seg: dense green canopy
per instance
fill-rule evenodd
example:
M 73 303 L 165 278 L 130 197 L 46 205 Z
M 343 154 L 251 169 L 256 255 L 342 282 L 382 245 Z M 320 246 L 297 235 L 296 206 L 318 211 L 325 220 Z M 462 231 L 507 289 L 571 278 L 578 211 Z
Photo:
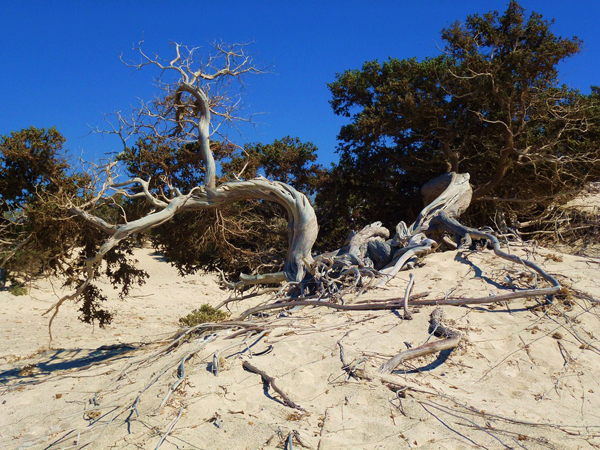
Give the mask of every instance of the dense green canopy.
M 600 154 L 594 140 L 593 129 L 598 127 L 597 94 L 586 96 L 559 83 L 558 64 L 580 51 L 580 39 L 559 37 L 552 33 L 552 23 L 533 11 L 528 17 L 518 4 L 512 1 L 504 13 L 493 12 L 468 17 L 464 23 L 457 22 L 442 32 L 443 54 L 420 61 L 415 59 L 366 62 L 362 68 L 341 72 L 330 86 L 334 113 L 351 119 L 340 131 L 339 163 L 317 200 L 329 212 L 331 229 L 344 228 L 349 221 L 383 220 L 389 225 L 415 214 L 421 206 L 416 203 L 418 188 L 428 180 L 445 171 L 469 172 L 475 189 L 473 213 L 492 213 L 499 205 L 498 199 L 504 199 L 502 206 L 516 219 L 527 220 L 537 215 L 560 196 L 569 195 L 599 171 L 597 159 Z

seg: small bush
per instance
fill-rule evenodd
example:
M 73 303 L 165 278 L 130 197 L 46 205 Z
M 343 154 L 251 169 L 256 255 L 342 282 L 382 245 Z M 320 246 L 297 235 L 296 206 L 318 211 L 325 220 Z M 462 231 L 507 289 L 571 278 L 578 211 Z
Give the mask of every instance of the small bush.
M 21 285 L 12 285 L 9 289 L 9 293 L 15 296 L 27 295 L 28 292 L 26 287 L 25 287 Z
M 186 326 L 191 327 L 205 323 L 210 322 L 220 322 L 224 320 L 228 317 L 228 314 L 222 311 L 218 310 L 211 306 L 207 304 L 203 304 L 200 308 L 194 310 L 186 316 L 179 319 L 180 324 Z

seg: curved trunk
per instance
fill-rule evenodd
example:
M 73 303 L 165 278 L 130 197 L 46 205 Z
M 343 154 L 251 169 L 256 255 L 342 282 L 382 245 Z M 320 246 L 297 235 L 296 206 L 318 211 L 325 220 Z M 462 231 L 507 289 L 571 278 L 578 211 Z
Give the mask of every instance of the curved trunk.
M 185 109 L 182 103 L 182 93 L 186 92 L 193 96 L 195 100 L 195 113 L 199 114 L 198 131 L 198 142 L 200 146 L 200 155 L 205 164 L 205 185 L 211 188 L 215 188 L 216 184 L 216 167 L 213 154 L 210 148 L 210 143 L 209 139 L 210 131 L 211 114 L 208 97 L 204 91 L 186 83 L 181 83 L 176 91 L 174 102 L 177 107 L 176 118 L 177 123 L 181 124 L 182 116 Z
M 99 263 L 107 252 L 131 235 L 158 226 L 174 217 L 178 212 L 217 208 L 242 200 L 258 199 L 276 202 L 284 207 L 288 216 L 289 245 L 285 261 L 284 272 L 288 281 L 302 281 L 306 274 L 306 266 L 313 263 L 311 251 L 318 233 L 318 226 L 315 212 L 307 197 L 287 184 L 259 177 L 248 181 L 237 181 L 225 183 L 215 188 L 198 188 L 187 195 L 173 198 L 164 209 L 123 225 L 115 226 L 100 220 L 90 220 L 93 216 L 82 210 L 73 207 L 72 213 L 82 217 L 110 236 L 93 259 L 94 263 Z
M 284 272 L 289 281 L 302 281 L 306 274 L 306 266 L 312 264 L 313 260 L 311 251 L 318 234 L 318 225 L 315 212 L 307 197 L 287 184 L 276 181 L 269 181 L 261 176 L 252 180 L 228 182 L 213 189 L 202 188 L 195 191 L 191 196 L 186 206 L 186 210 L 190 210 L 221 207 L 240 200 L 259 199 L 275 202 L 284 207 L 288 216 L 288 249 L 285 261 Z

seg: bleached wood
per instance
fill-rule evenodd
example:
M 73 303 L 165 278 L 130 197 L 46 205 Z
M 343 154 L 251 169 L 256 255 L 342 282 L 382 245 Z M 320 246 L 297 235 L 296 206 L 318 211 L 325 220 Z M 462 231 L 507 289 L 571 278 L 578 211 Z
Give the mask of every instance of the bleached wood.
M 387 228 L 383 227 L 381 222 L 375 222 L 365 227 L 350 238 L 348 253 L 355 256 L 360 260 L 363 260 L 367 251 L 369 241 L 370 241 L 376 238 L 382 238 L 387 239 L 389 236 L 389 231 Z
M 431 221 L 436 215 L 442 211 L 446 213 L 449 217 L 458 217 L 467 209 L 470 204 L 472 196 L 472 188 L 469 182 L 470 177 L 469 173 L 459 174 L 451 171 L 451 179 L 449 184 L 443 192 L 423 209 L 414 223 L 408 228 L 408 234 L 412 236 L 417 233 L 428 230 Z M 448 175 L 444 174 L 442 182 L 446 179 Z M 434 179 L 429 183 L 434 183 L 439 179 Z
M 455 348 L 459 343 L 462 338 L 462 334 L 458 331 L 445 326 L 443 322 L 443 314 L 441 309 L 437 308 L 431 313 L 430 320 L 430 327 L 431 333 L 443 338 L 442 340 L 430 343 L 411 349 L 401 352 L 389 360 L 380 367 L 379 373 L 384 374 L 389 374 L 399 365 L 403 362 L 422 356 L 441 351 Z

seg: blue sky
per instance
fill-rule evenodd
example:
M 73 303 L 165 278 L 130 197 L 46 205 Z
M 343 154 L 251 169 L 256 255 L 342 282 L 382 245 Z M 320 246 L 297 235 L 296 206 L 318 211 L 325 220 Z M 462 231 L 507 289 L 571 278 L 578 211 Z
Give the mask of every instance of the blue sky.
M 0 19 L 0 135 L 32 125 L 39 127 L 56 126 L 65 136 L 72 155 L 93 161 L 106 153 L 120 150 L 119 143 L 111 138 L 88 134 L 91 127 L 102 126 L 105 113 L 130 110 L 138 98 L 151 99 L 156 91 L 153 84 L 154 71 L 136 72 L 120 63 L 119 57 L 136 58 L 131 46 L 144 37 L 146 50 L 170 57 L 170 41 L 208 48 L 211 41 L 254 42 L 250 48 L 257 62 L 270 68 L 270 73 L 249 78 L 244 102 L 247 113 L 261 113 L 254 127 L 244 127 L 230 138 L 236 142 L 269 142 L 287 135 L 313 142 L 319 149 L 319 162 L 326 164 L 336 160 L 336 137 L 345 119 L 334 116 L 329 104 L 330 96 L 327 86 L 340 71 L 361 67 L 366 60 L 433 56 L 439 54 L 441 29 L 472 14 L 505 9 L 508 1 L 486 0 L 309 1 L 111 1 L 3 1 Z M 584 40 L 583 51 L 561 67 L 562 82 L 588 93 L 590 85 L 600 85 L 600 1 L 522 0 L 521 4 L 528 11 L 537 11 L 548 19 L 555 18 L 554 33 L 566 37 L 578 36 Z

